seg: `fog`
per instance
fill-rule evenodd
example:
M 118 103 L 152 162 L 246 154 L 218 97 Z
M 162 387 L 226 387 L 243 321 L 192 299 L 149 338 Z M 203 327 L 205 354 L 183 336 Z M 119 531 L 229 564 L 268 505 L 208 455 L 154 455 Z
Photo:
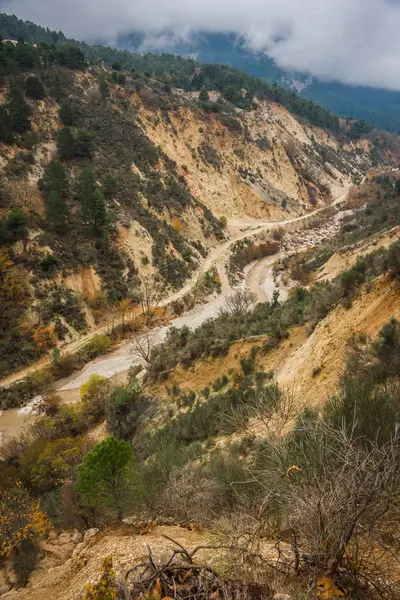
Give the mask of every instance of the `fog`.
M 275 59 L 279 66 L 307 72 L 325 78 L 336 78 L 344 82 L 400 89 L 400 0 L 228 0 L 203 0 L 199 2 L 176 0 L 29 0 L 0 0 L 0 9 L 51 28 L 63 31 L 68 36 L 89 41 L 102 39 L 112 43 L 119 34 L 135 30 L 145 31 L 149 43 L 163 33 L 162 40 L 187 39 L 196 31 L 217 32 L 232 32 L 244 37 L 251 50 L 264 52 Z

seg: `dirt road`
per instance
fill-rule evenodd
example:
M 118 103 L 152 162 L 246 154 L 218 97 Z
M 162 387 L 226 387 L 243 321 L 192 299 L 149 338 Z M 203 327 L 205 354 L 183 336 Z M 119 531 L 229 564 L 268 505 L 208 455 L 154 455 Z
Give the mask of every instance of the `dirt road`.
M 254 220 L 241 220 L 235 219 L 228 222 L 228 229 L 231 234 L 231 238 L 214 247 L 188 282 L 178 291 L 165 298 L 159 306 L 165 306 L 184 297 L 197 285 L 200 277 L 215 265 L 222 280 L 222 297 L 228 296 L 232 292 L 226 275 L 225 264 L 229 256 L 229 250 L 236 242 L 276 228 L 284 228 L 292 224 L 308 220 L 323 211 L 326 207 L 321 207 L 309 213 L 281 221 L 267 222 L 262 222 Z M 46 357 L 0 381 L 0 387 L 5 387 L 22 379 L 50 362 L 50 358 Z M 75 341 L 69 343 L 62 347 L 63 353 L 71 353 L 75 352 L 91 339 L 95 335 L 107 332 L 109 325 L 105 325 L 97 328 Z M 251 281 L 251 289 L 256 292 L 259 301 L 264 301 L 268 298 L 257 283 L 268 263 L 265 263 L 260 269 L 260 273 L 256 272 Z M 338 205 L 346 199 L 348 190 L 337 198 L 331 205 Z M 209 309 L 205 313 L 213 317 L 214 311 Z M 120 324 L 121 318 L 116 318 L 114 324 Z M 276 257 L 270 257 L 273 259 L 271 264 L 276 261 Z M 218 307 L 220 302 L 216 302 Z

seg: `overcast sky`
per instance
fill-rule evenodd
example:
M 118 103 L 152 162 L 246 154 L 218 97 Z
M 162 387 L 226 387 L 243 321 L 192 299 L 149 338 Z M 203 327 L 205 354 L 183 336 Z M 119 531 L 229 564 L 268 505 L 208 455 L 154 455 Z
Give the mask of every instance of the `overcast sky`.
M 172 30 L 176 36 L 189 37 L 192 31 L 231 31 L 245 36 L 251 49 L 264 51 L 275 59 L 279 66 L 304 71 L 326 78 L 337 78 L 344 82 L 385 87 L 400 90 L 400 0 L 0 0 L 0 9 L 51 28 L 63 31 L 68 36 L 86 40 L 103 39 L 114 40 L 118 34 L 134 29 L 144 30 L 152 37 L 160 31 Z

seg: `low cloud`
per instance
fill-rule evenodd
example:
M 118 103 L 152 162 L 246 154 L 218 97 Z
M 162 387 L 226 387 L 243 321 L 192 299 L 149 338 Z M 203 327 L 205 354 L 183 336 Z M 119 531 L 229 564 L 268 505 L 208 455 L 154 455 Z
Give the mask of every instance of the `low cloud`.
M 218 32 L 233 32 L 245 38 L 248 45 L 253 51 L 262 51 L 274 58 L 280 67 L 309 72 L 324 79 L 336 78 L 347 83 L 377 86 L 400 90 L 400 46 L 398 39 L 400 28 L 400 0 L 228 0 L 205 0 L 201 2 L 186 0 L 59 0 L 0 0 L 0 9 L 51 28 L 64 31 L 68 36 L 89 41 L 101 39 L 111 42 L 121 34 L 134 30 L 144 31 L 150 39 L 156 39 L 161 32 L 165 39 L 188 39 L 195 31 Z

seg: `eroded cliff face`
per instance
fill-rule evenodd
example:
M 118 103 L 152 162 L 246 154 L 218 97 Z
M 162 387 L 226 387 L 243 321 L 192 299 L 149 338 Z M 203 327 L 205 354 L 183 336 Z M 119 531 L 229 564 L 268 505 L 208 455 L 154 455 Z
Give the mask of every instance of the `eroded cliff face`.
M 298 214 L 329 202 L 344 192 L 350 184 L 370 163 L 370 144 L 349 144 L 345 146 L 333 135 L 322 129 L 299 123 L 287 110 L 273 102 L 259 104 L 257 109 L 248 113 L 241 111 L 223 123 L 214 115 L 208 115 L 195 107 L 182 106 L 166 115 L 146 109 L 137 97 L 132 100 L 139 111 L 144 131 L 178 166 L 187 181 L 192 193 L 208 206 L 215 215 L 229 218 L 275 220 L 286 218 L 292 214 Z
M 31 299 L 20 326 L 28 327 L 31 337 L 42 324 L 41 314 L 50 315 L 44 324 L 54 327 L 56 318 L 67 342 L 101 322 L 103 309 L 128 297 L 137 302 L 144 279 L 158 279 L 165 297 L 178 292 L 201 271 L 208 256 L 239 231 L 258 221 L 261 225 L 293 218 L 329 204 L 342 195 L 371 165 L 372 144 L 367 140 L 352 142 L 344 133 L 336 134 L 297 120 L 287 109 L 269 100 L 258 100 L 249 111 L 232 107 L 226 112 L 214 113 L 201 109 L 197 93 L 174 89 L 169 93 L 156 91 L 157 82 L 148 79 L 136 89 L 134 83 L 126 86 L 110 85 L 108 98 L 102 99 L 98 86 L 99 70 L 65 72 L 65 97 L 75 112 L 72 135 L 84 129 L 92 136 L 94 149 L 91 157 L 62 160 L 57 145 L 58 135 L 64 124 L 60 119 L 60 104 L 49 93 L 41 100 L 29 100 L 32 141 L 31 151 L 21 151 L 17 144 L 0 144 L 0 166 L 5 184 L 0 216 L 6 218 L 11 209 L 21 208 L 28 216 L 28 236 L 9 247 L 10 257 L 28 282 Z M 98 191 L 103 189 L 102 179 L 107 173 L 115 177 L 118 189 L 106 199 L 108 246 L 100 244 L 83 224 L 79 182 L 84 168 L 92 170 Z M 58 235 L 49 224 L 42 182 L 51 161 L 61 161 L 69 182 L 69 193 L 65 199 L 70 217 L 68 235 Z M 84 316 L 77 327 L 72 313 L 66 320 L 64 304 L 80 305 Z M 213 102 L 219 95 L 213 92 Z

